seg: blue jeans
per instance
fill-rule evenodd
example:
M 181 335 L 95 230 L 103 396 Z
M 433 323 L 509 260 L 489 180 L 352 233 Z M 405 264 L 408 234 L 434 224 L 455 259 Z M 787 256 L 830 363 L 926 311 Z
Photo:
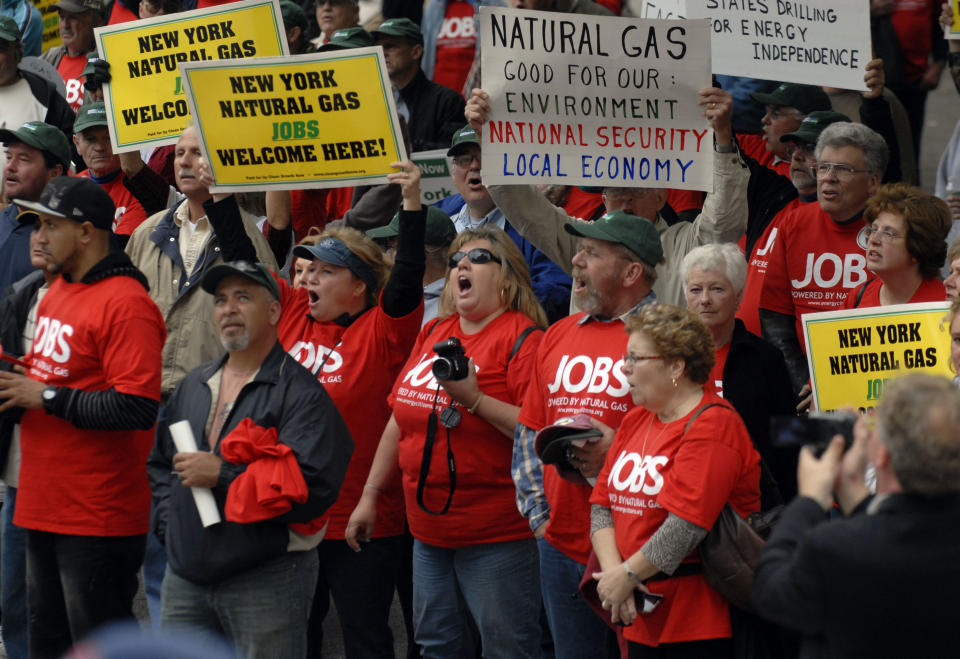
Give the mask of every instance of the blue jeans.
M 478 628 L 485 658 L 537 658 L 540 651 L 540 629 L 539 622 L 540 594 L 536 545 L 532 539 L 518 541 L 475 545 L 453 549 L 437 547 L 415 540 L 413 554 L 413 599 L 415 638 L 425 658 L 456 658 L 463 642 L 465 609 L 469 611 Z
M 575 659 L 604 656 L 612 641 L 615 647 L 615 635 L 580 596 L 579 585 L 586 567 L 554 548 L 546 539 L 542 538 L 538 542 L 540 565 L 540 579 L 544 605 L 548 622 L 553 638 L 556 659 Z
M 197 585 L 180 577 L 167 566 L 162 588 L 162 623 L 165 630 L 176 627 L 226 636 L 233 642 L 241 656 L 247 659 L 302 659 L 307 653 L 307 624 L 319 569 L 316 550 L 286 553 L 251 569 L 212 585 Z
M 144 583 L 144 589 L 150 617 L 151 626 L 154 631 L 160 631 L 161 609 L 161 590 L 166 567 L 166 551 L 164 546 L 151 530 L 147 535 L 146 549 L 143 564 L 141 570 Z
M 2 550 L 0 550 L 0 610 L 3 616 L 2 623 L 2 638 L 9 659 L 28 659 L 26 580 L 26 530 L 13 524 L 17 489 L 13 487 L 7 486 L 2 512 Z

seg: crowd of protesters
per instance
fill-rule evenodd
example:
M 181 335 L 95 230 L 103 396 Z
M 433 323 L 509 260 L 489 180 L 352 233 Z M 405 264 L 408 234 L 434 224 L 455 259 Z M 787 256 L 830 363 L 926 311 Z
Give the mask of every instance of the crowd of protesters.
M 0 633 L 10 659 L 60 657 L 105 623 L 132 617 L 133 596 L 142 580 L 155 634 L 223 637 L 244 658 L 321 657 L 325 618 L 334 604 L 348 659 L 395 656 L 389 610 L 400 600 L 409 657 L 632 657 L 956 656 L 960 651 L 955 590 L 960 583 L 960 380 L 913 374 L 889 384 L 874 413 L 860 415 L 846 444 L 837 437 L 818 452 L 774 443 L 770 420 L 814 411 L 802 315 L 812 312 L 930 302 L 949 303 L 950 366 L 960 373 L 960 121 L 942 155 L 920 153 L 926 97 L 946 71 L 960 94 L 960 40 L 944 40 L 952 9 L 933 0 L 870 0 L 875 58 L 864 66 L 864 92 L 723 76 L 696 98 L 713 138 L 712 193 L 643 187 L 485 186 L 481 143 L 492 105 L 480 83 L 477 7 L 502 3 L 468 0 L 281 0 L 283 26 L 292 55 L 380 45 L 408 152 L 445 148 L 456 193 L 430 207 L 421 204 L 420 169 L 410 160 L 394 163 L 385 185 L 218 194 L 195 127 L 167 146 L 114 154 L 103 93 L 112 66 L 97 55 L 94 28 L 224 4 L 225 0 L 58 0 L 59 45 L 42 50 L 42 15 L 26 0 L 0 6 L 0 192 L 0 474 L 5 485 L 0 531 Z M 732 605 L 705 577 L 698 549 L 728 504 L 740 516 L 785 507 L 756 569 L 751 611 Z M 620 0 L 512 0 L 515 9 L 628 16 Z M 920 161 L 939 157 L 934 196 L 919 188 Z

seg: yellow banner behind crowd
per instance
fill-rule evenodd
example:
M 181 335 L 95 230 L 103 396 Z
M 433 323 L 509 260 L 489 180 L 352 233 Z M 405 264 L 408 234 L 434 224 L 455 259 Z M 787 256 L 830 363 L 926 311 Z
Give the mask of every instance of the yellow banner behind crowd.
M 111 66 L 112 81 L 104 86 L 104 99 L 108 112 L 109 131 L 114 152 L 123 152 L 174 143 L 189 121 L 189 111 L 178 67 L 180 62 L 217 60 L 285 55 L 289 53 L 278 0 L 242 0 L 230 4 L 98 28 L 95 32 L 99 53 Z
M 49 49 L 56 46 L 62 45 L 62 40 L 59 34 L 59 19 L 57 9 L 53 6 L 58 0 L 39 0 L 33 3 L 42 16 L 43 24 L 41 51 L 44 52 Z
M 253 190 L 314 188 L 385 182 L 392 162 L 406 158 L 393 99 L 380 47 L 352 49 L 311 55 L 250 61 L 182 63 L 181 67 L 190 108 L 201 134 L 201 146 L 210 164 L 218 192 Z
M 850 406 L 864 410 L 875 407 L 886 382 L 900 375 L 919 372 L 951 377 L 949 329 L 944 320 L 949 305 L 945 302 L 898 305 L 806 314 L 802 316 L 814 402 L 819 410 L 828 411 Z

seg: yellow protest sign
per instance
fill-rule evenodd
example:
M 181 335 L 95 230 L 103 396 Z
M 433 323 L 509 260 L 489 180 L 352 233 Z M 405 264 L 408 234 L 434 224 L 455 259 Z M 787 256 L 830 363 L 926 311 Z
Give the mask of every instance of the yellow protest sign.
M 94 31 L 100 56 L 111 64 L 112 81 L 104 86 L 104 99 L 108 112 L 108 124 L 113 150 L 117 153 L 174 143 L 189 121 L 189 109 L 180 78 L 178 64 L 187 61 L 205 61 L 285 55 L 289 53 L 278 0 L 241 0 L 224 5 L 98 28 Z
M 180 64 L 191 110 L 201 135 L 201 146 L 209 162 L 219 192 L 254 190 L 316 188 L 385 182 L 392 162 L 406 158 L 381 47 L 352 49 L 302 56 L 227 62 L 187 62 Z
M 949 329 L 944 320 L 949 303 L 932 302 L 804 314 L 802 318 L 813 394 L 817 409 L 827 411 L 850 406 L 864 410 L 875 407 L 886 382 L 900 375 L 918 372 L 951 377 Z
M 63 44 L 59 34 L 59 21 L 57 9 L 53 6 L 58 0 L 39 0 L 33 3 L 41 14 L 43 22 L 43 26 L 41 46 L 41 51 L 44 52 L 51 48 Z

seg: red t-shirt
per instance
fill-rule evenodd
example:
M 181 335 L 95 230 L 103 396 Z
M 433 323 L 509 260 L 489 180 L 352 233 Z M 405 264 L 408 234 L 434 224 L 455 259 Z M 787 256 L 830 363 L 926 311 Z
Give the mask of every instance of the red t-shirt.
M 294 190 L 290 191 L 291 201 L 291 223 L 295 233 L 295 240 L 299 241 L 308 234 L 311 227 L 315 227 L 322 230 L 328 222 L 342 218 L 351 207 L 354 187 L 340 187 L 323 189 Z
M 237 0 L 198 0 L 196 9 L 200 9 L 228 4 Z
M 473 62 L 477 40 L 477 29 L 474 17 L 474 6 L 465 0 L 453 0 L 447 3 L 445 16 L 437 36 L 433 80 L 461 94 Z
M 284 280 L 276 278 L 281 288 L 282 316 L 278 327 L 279 339 L 285 350 L 307 369 L 316 374 L 344 419 L 354 443 L 353 454 L 337 500 L 327 512 L 330 519 L 326 537 L 344 539 L 348 518 L 358 503 L 383 430 L 391 414 L 386 398 L 396 376 L 407 357 L 421 326 L 422 304 L 412 313 L 400 318 L 389 317 L 379 305 L 368 310 L 346 328 L 334 322 L 317 322 L 309 317 L 308 295 L 305 289 L 295 289 Z M 394 536 L 403 533 L 403 502 L 401 497 L 399 471 L 380 488 L 384 491 L 378 498 L 374 537 Z
M 597 193 L 587 192 L 576 186 L 570 186 L 564 206 L 565 211 L 569 216 L 589 220 L 603 207 L 602 193 Z
M 758 313 L 762 288 L 771 251 L 774 246 L 780 218 L 794 209 L 809 202 L 801 202 L 799 198 L 795 198 L 788 203 L 771 221 L 759 239 L 754 243 L 752 253 L 747 260 L 748 264 L 744 290 L 736 317 L 744 322 L 746 329 L 757 336 L 761 336 L 761 326 Z M 745 237 L 739 243 L 742 251 L 745 245 Z
M 703 192 L 694 190 L 667 189 L 668 196 L 667 202 L 676 213 L 692 210 L 698 210 L 702 209 L 705 196 Z
M 776 157 L 771 151 L 767 150 L 765 138 L 762 133 L 757 134 L 749 133 L 738 133 L 736 136 L 741 152 L 751 157 L 759 163 L 780 174 L 788 178 L 790 175 L 790 160 L 780 160 L 775 162 Z
M 723 388 L 723 372 L 730 348 L 730 342 L 716 349 L 715 354 L 715 363 L 708 377 L 706 389 L 720 397 L 724 397 Z
M 131 235 L 136 228 L 146 219 L 146 213 L 139 201 L 134 196 L 123 184 L 125 176 L 121 169 L 113 179 L 104 183 L 99 183 L 112 199 L 116 208 L 112 229 L 114 234 Z M 85 178 L 90 176 L 89 170 L 84 170 L 77 175 Z
M 80 77 L 86 65 L 86 54 L 77 56 L 71 56 L 64 54 L 58 65 L 57 70 L 65 82 L 66 92 L 66 100 L 75 113 L 83 103 L 84 92 L 82 79 Z
M 940 12 L 941 2 L 933 0 L 896 0 L 890 19 L 899 39 L 899 47 L 904 57 L 906 82 L 914 82 L 920 79 L 926 71 L 933 46 L 932 31 Z
M 536 431 L 553 423 L 558 418 L 580 413 L 587 414 L 614 428 L 618 427 L 624 415 L 633 405 L 626 378 L 620 369 L 628 338 L 621 320 L 602 322 L 592 318 L 581 324 L 584 314 L 578 313 L 556 322 L 546 333 L 537 356 L 535 371 L 518 422 Z M 550 517 L 545 536 L 553 546 L 574 560 L 586 565 L 590 552 L 589 529 L 589 505 L 590 487 L 562 479 L 554 466 L 544 466 L 543 475 L 544 490 L 550 509 Z
M 113 25 L 138 20 L 139 18 L 137 15 L 117 0 L 114 2 L 108 22 L 108 25 Z
M 842 308 L 847 309 L 882 306 L 879 297 L 883 282 L 878 278 L 874 278 L 868 282 L 862 295 L 859 304 L 855 303 L 860 287 L 853 290 L 848 293 Z M 931 302 L 943 302 L 946 298 L 946 292 L 943 282 L 937 278 L 923 279 L 921 283 L 908 303 Z
M 624 559 L 636 553 L 661 525 L 670 512 L 702 528 L 710 529 L 727 501 L 742 515 L 760 510 L 760 459 L 739 416 L 730 410 L 713 407 L 703 411 L 684 434 L 685 428 L 695 410 L 683 418 L 664 425 L 652 412 L 637 406 L 622 421 L 590 499 L 591 503 L 609 508 L 612 512 L 617 548 Z M 730 637 L 731 633 L 727 602 L 706 581 L 701 573 L 689 576 L 653 581 L 648 584 L 650 591 L 664 596 L 660 605 L 651 615 L 639 615 L 631 626 L 622 628 L 627 640 L 651 646 L 659 644 Z M 705 392 L 701 404 L 722 402 L 717 396 Z M 694 550 L 684 562 L 699 562 L 698 552 Z
M 96 536 L 125 536 L 145 533 L 149 526 L 150 494 L 145 465 L 153 442 L 153 431 L 82 430 L 65 420 L 38 409 L 26 410 L 21 423 L 22 462 L 15 522 L 20 527 L 62 534 Z M 126 276 L 113 276 L 91 284 L 70 284 L 58 277 L 40 303 L 33 349 L 26 359 L 31 365 L 29 376 L 48 385 L 65 386 L 89 392 L 114 388 L 117 392 L 160 400 L 161 353 L 166 333 L 162 315 L 141 284 Z
M 768 266 L 761 294 L 760 308 L 795 316 L 798 338 L 805 351 L 801 318 L 804 313 L 835 310 L 842 307 L 847 292 L 865 282 L 867 278 L 865 252 L 858 239 L 865 226 L 863 218 L 841 225 L 834 223 L 818 204 L 809 203 L 781 217 L 773 249 L 769 255 Z
M 450 443 L 456 464 L 456 486 L 449 510 L 443 515 L 429 515 L 418 506 L 416 496 L 428 419 L 438 387 L 430 369 L 437 356 L 432 349 L 433 344 L 451 337 L 459 338 L 467 356 L 475 361 L 479 387 L 488 397 L 519 406 L 525 394 L 543 333 L 533 331 L 508 363 L 508 358 L 519 335 L 534 323 L 530 318 L 516 311 L 505 311 L 476 334 L 464 334 L 461 329 L 458 315 L 454 314 L 435 325 L 429 323 L 421 332 L 406 364 L 397 378 L 390 401 L 395 418 L 401 430 L 399 457 L 408 522 L 413 537 L 428 544 L 448 548 L 532 538 L 529 526 L 517 509 L 511 469 L 513 441 L 480 417 L 455 404 L 462 416 L 459 425 L 450 430 Z M 447 433 L 439 422 L 424 492 L 424 503 L 432 511 L 441 511 L 449 492 L 449 472 L 447 462 Z M 442 388 L 437 403 L 437 413 L 451 402 Z

